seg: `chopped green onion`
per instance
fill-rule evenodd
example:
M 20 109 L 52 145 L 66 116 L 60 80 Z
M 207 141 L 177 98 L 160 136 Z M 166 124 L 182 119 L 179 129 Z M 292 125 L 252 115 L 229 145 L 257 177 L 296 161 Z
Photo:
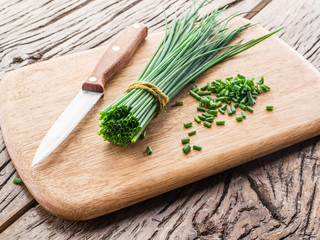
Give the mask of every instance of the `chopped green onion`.
M 227 108 L 227 104 L 225 104 L 220 108 L 225 111 Z
M 13 178 L 13 183 L 17 184 L 21 184 L 22 183 L 22 179 L 18 178 Z
M 213 116 L 207 113 L 203 113 L 200 115 L 202 115 L 207 118 L 207 117 L 211 117 Z
M 197 116 L 195 116 L 194 119 L 197 123 L 200 123 L 201 121 L 199 117 Z
M 197 134 L 196 133 L 196 131 L 192 131 L 187 134 L 190 136 Z
M 191 89 L 192 90 L 196 88 L 197 88 L 197 84 L 194 84 Z
M 242 110 L 246 110 L 247 108 L 248 107 L 243 104 L 241 103 L 240 102 L 239 106 Z
M 175 104 L 177 106 L 182 106 L 183 105 L 183 101 L 176 101 Z
M 190 138 L 185 138 L 181 139 L 182 144 L 185 144 L 190 142 Z
M 221 108 L 219 108 L 218 111 L 223 114 L 225 114 L 225 111 Z
M 191 148 L 192 147 L 188 144 L 186 144 L 182 149 L 182 151 L 186 154 L 188 154 L 190 152 Z
M 147 154 L 150 155 L 152 154 L 152 150 L 150 146 L 147 146 L 146 149 Z
M 195 88 L 191 90 L 194 92 L 197 93 L 199 90 L 199 88 Z
M 251 107 L 247 106 L 247 110 L 252 113 L 254 111 Z
M 206 86 L 200 88 L 202 92 L 203 91 L 204 91 L 208 89 L 208 85 L 204 85 Z
M 184 127 L 187 128 L 191 127 L 193 124 L 191 121 L 186 122 L 184 123 Z
M 213 101 L 214 101 L 214 98 L 210 97 L 212 96 L 207 96 L 207 98 Z
M 233 113 L 232 111 L 231 108 L 228 108 L 227 111 L 227 113 L 230 117 Z
M 241 111 L 241 114 L 243 118 L 246 118 L 246 115 L 244 111 Z
M 269 105 L 267 106 L 266 107 L 267 112 L 268 111 L 272 111 L 274 107 L 270 105 Z
M 207 121 L 204 121 L 203 125 L 208 128 L 211 128 L 211 123 Z
M 200 151 L 202 150 L 202 147 L 197 145 L 193 145 L 193 149 Z
M 230 108 L 233 114 L 236 113 L 236 110 L 234 106 L 232 105 Z
M 236 116 L 236 121 L 238 121 L 238 122 L 243 120 L 243 117 L 241 116 Z
M 225 121 L 219 120 L 221 121 L 216 121 L 216 125 L 225 125 Z
M 210 95 L 211 93 L 212 92 L 203 91 L 199 91 L 196 93 L 200 96 Z
M 213 116 L 211 117 L 207 117 L 205 121 L 212 123 L 214 119 Z
M 213 116 L 217 116 L 218 115 L 218 111 L 217 110 L 213 110 L 209 109 L 208 111 L 207 109 L 207 113 L 213 115 Z
M 199 111 L 205 112 L 207 110 L 203 107 L 198 106 L 197 109 Z
M 200 101 L 202 103 L 206 105 L 210 102 L 210 101 L 211 100 L 206 97 L 202 97 Z
M 191 90 L 189 90 L 189 94 L 193 97 L 198 100 L 201 100 L 201 98 L 198 94 Z
M 198 116 L 198 117 L 200 120 L 205 121 L 206 117 L 201 115 Z
M 220 101 L 216 102 L 215 107 L 217 108 L 221 106 L 223 104 L 221 103 L 223 102 Z

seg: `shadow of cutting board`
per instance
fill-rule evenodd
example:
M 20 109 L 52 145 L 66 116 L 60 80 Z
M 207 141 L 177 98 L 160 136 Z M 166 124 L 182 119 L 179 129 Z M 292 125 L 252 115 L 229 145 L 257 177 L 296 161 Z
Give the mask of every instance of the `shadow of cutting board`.
M 152 34 L 143 42 L 126 68 L 115 78 L 107 84 L 105 95 L 87 115 L 63 143 L 43 163 L 31 169 L 33 157 L 40 142 L 51 126 L 80 89 L 82 83 L 88 76 L 106 48 L 102 47 L 34 64 L 9 73 L 0 83 L 0 122 L 3 135 L 10 157 L 28 189 L 38 202 L 47 210 L 57 216 L 69 219 L 89 219 L 108 213 L 228 169 L 320 134 L 320 74 L 302 57 L 276 37 L 272 37 L 243 53 L 211 69 L 198 78 L 198 85 L 203 86 L 209 81 L 230 76 L 234 76 L 238 73 L 258 78 L 263 75 L 267 85 L 271 86 L 272 90 L 259 96 L 253 113 L 247 113 L 247 119 L 239 123 L 235 121 L 235 116 L 220 115 L 215 119 L 227 121 L 225 126 L 213 126 L 209 129 L 195 123 L 191 129 L 184 129 L 183 122 L 191 120 L 199 113 L 196 111 L 197 101 L 187 94 L 191 84 L 172 100 L 164 113 L 149 124 L 146 138 L 124 149 L 104 141 L 97 134 L 99 122 L 99 111 L 121 95 L 125 88 L 135 80 L 162 39 L 163 34 Z M 204 150 L 200 152 L 193 150 L 187 155 L 183 154 L 180 139 L 186 137 L 189 130 L 197 130 L 197 134 L 191 137 L 191 144 L 201 145 Z M 245 39 L 255 38 L 267 33 L 263 28 L 256 26 L 241 35 Z M 183 100 L 185 104 L 181 107 L 173 106 L 174 100 Z M 152 146 L 153 154 L 149 156 L 144 152 L 147 145 Z M 274 111 L 268 113 L 265 109 L 265 105 L 274 105 Z M 240 25 L 248 21 L 236 18 L 235 23 Z

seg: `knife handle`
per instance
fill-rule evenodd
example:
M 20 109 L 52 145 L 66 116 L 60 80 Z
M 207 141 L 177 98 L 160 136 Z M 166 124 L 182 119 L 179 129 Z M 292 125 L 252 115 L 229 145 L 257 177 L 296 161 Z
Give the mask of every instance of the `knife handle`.
M 82 89 L 94 92 L 104 92 L 104 88 L 105 84 L 117 74 L 128 62 L 137 48 L 140 44 L 146 37 L 148 33 L 148 28 L 141 23 L 137 23 L 122 31 L 116 38 L 109 46 L 95 67 L 93 71 L 86 81 L 82 84 Z

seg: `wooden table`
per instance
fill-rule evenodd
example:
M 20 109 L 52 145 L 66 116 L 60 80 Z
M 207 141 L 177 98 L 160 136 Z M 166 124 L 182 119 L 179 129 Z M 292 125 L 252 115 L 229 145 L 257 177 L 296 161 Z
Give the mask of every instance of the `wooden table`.
M 32 197 L 24 186 L 12 184 L 12 179 L 17 176 L 0 133 L 0 239 L 320 239 L 320 188 L 318 183 L 320 178 L 320 136 L 313 138 L 262 158 L 135 205 L 98 218 L 86 221 L 69 221 L 57 218 L 44 210 Z M 144 23 L 148 26 L 150 33 L 164 30 L 163 6 L 166 10 L 170 21 L 174 12 L 192 1 L 172 0 L 134 0 L 122 1 L 76 0 L 10 1 L 0 0 L 0 80 L 7 72 L 29 64 L 107 44 L 113 36 L 126 27 L 137 21 Z M 320 70 L 320 1 L 316 0 L 258 0 L 217 0 L 211 5 L 221 7 L 230 4 L 229 13 L 258 9 L 262 11 L 247 14 L 246 16 L 271 31 L 282 26 L 286 28 L 277 35 L 310 61 L 316 68 Z M 202 16 L 210 10 L 206 8 L 201 12 Z

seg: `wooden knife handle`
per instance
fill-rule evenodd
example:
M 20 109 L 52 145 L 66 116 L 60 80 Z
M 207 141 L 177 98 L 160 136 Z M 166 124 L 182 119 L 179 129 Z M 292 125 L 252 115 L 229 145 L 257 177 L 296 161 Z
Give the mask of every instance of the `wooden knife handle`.
M 105 84 L 117 74 L 128 62 L 139 45 L 146 37 L 148 33 L 148 28 L 141 23 L 137 23 L 122 31 L 116 38 L 109 46 L 95 67 L 93 71 L 86 81 L 82 84 L 82 89 L 94 92 L 104 92 L 104 88 Z

